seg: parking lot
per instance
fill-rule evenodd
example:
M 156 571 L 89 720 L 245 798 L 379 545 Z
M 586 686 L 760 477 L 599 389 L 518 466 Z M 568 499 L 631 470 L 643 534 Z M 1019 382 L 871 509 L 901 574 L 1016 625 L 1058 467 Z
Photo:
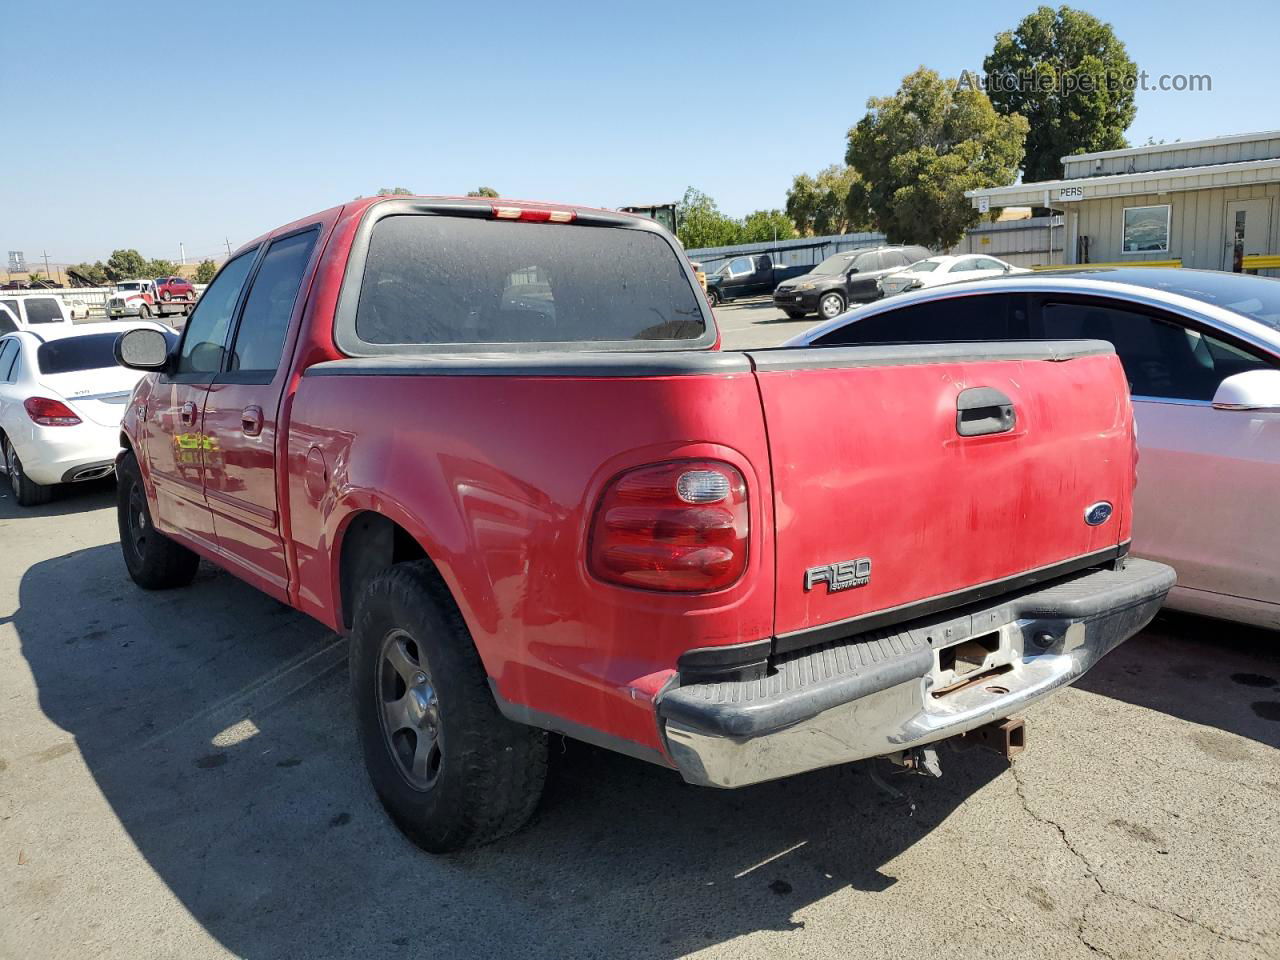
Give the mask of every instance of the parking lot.
M 991 753 L 945 751 L 938 781 L 874 760 L 729 793 L 685 786 L 674 772 L 569 742 L 557 744 L 552 784 L 534 824 L 513 838 L 475 852 L 437 859 L 414 848 L 385 817 L 364 775 L 348 712 L 344 645 L 318 624 L 206 565 L 190 589 L 146 594 L 131 585 L 118 553 L 113 484 L 98 482 L 26 511 L 0 492 L 0 956 L 11 957 L 567 956 L 710 957 L 1140 957 L 1262 958 L 1280 956 L 1280 762 L 1280 641 L 1274 633 L 1166 614 L 1111 655 L 1079 684 L 1028 713 L 1028 751 L 1010 766 Z M 788 321 L 765 300 L 718 308 L 727 348 L 775 345 L 817 321 Z

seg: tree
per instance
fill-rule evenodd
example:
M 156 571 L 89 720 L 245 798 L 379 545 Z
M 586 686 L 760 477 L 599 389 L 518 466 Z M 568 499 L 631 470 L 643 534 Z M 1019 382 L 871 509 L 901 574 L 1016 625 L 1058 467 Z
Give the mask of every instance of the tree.
M 998 115 L 985 93 L 943 79 L 937 72 L 923 67 L 905 77 L 896 95 L 868 100 L 868 113 L 849 131 L 846 162 L 856 170 L 865 186 L 850 190 L 850 203 L 869 205 L 877 225 L 892 242 L 920 244 L 938 249 L 953 246 L 980 216 L 964 196 L 964 190 L 1012 184 L 1023 157 L 1028 124 L 1021 115 Z
M 146 262 L 144 270 L 144 276 L 153 278 L 157 277 L 175 275 L 178 271 L 178 265 L 172 261 L 164 259 L 154 259 Z
M 815 178 L 805 174 L 796 175 L 787 194 L 786 212 L 803 235 L 828 235 L 868 229 L 872 220 L 864 202 L 861 207 L 850 204 L 850 190 L 861 186 L 861 180 L 856 170 L 842 164 L 834 164 L 819 172 Z
M 1110 25 L 1088 13 L 1063 6 L 1056 11 L 1043 5 L 1022 20 L 1014 30 L 998 33 L 992 53 L 984 59 L 987 92 L 996 110 L 1005 115 L 1021 114 L 1030 124 L 1023 169 L 1025 182 L 1058 179 L 1062 174 L 1060 156 L 1127 147 L 1124 133 L 1137 114 L 1133 94 L 1138 70 Z
M 205 259 L 197 266 L 194 277 L 194 282 L 200 284 L 207 284 L 211 282 L 217 271 L 217 267 L 213 260 Z
M 110 256 L 104 266 L 109 280 L 113 282 L 129 279 L 142 278 L 146 273 L 147 261 L 134 249 L 116 249 Z
M 485 186 L 481 186 L 476 190 L 467 193 L 467 197 L 475 197 L 498 198 L 500 195 L 498 191 L 491 187 Z
M 69 275 L 73 274 L 89 284 L 95 286 L 102 286 L 110 282 L 106 267 L 100 260 L 93 264 L 85 263 L 76 264 L 68 267 L 66 271 Z
M 779 240 L 791 239 L 797 236 L 797 231 L 791 219 L 780 209 L 756 211 L 747 215 L 742 223 L 737 243 L 769 242 Z
M 713 199 L 706 194 L 690 186 L 677 206 L 677 236 L 686 249 L 696 249 L 731 245 L 741 242 L 742 225 L 721 212 Z
M 412 195 L 413 191 L 405 187 L 399 186 L 390 188 L 382 187 L 377 192 L 377 196 L 391 196 Z

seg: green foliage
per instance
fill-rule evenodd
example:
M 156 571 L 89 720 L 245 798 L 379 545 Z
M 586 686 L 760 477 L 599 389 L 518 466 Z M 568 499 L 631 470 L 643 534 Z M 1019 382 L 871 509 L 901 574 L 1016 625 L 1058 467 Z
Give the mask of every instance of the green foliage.
M 865 191 L 857 171 L 845 165 L 834 164 L 822 170 L 814 178 L 806 174 L 797 174 L 787 194 L 786 212 L 802 235 L 830 235 L 870 229 L 871 216 L 865 202 Z M 854 194 L 854 202 L 850 202 L 851 190 Z
M 137 279 L 146 276 L 147 261 L 136 249 L 116 249 L 110 256 L 105 265 L 105 269 L 108 279 L 112 282 L 129 279 Z
M 412 195 L 413 191 L 405 187 L 399 186 L 390 188 L 382 187 L 377 192 L 377 196 L 391 196 Z
M 690 186 L 677 206 L 677 236 L 686 249 L 694 249 L 732 245 L 741 242 L 742 227 L 739 222 L 723 214 L 710 196 Z
M 1025 145 L 1024 181 L 1056 180 L 1062 176 L 1060 156 L 1127 147 L 1124 133 L 1135 118 L 1134 83 L 1138 70 L 1110 25 L 1088 13 L 1063 6 L 1056 11 L 1043 5 L 1022 20 L 1014 30 L 998 33 L 992 53 L 983 60 L 991 102 L 1001 114 L 1024 116 L 1031 126 Z M 992 76 L 1018 82 L 991 82 Z
M 217 265 L 211 260 L 205 259 L 197 266 L 194 277 L 194 283 L 201 284 L 207 284 L 211 282 L 217 271 Z
M 86 263 L 75 264 L 67 268 L 68 273 L 74 272 L 89 283 L 98 286 L 105 286 L 110 280 L 105 266 L 100 260 L 92 264 Z
M 178 265 L 173 261 L 162 259 L 147 260 L 144 276 L 150 278 L 173 275 L 178 274 Z
M 768 242 L 791 239 L 798 235 L 795 226 L 790 217 L 781 210 L 774 209 L 756 211 L 747 215 L 742 222 L 738 242 L 743 243 Z
M 482 186 L 475 190 L 467 193 L 467 197 L 475 197 L 498 198 L 500 195 L 498 191 L 491 187 L 487 186 Z
M 851 185 L 848 202 L 854 213 L 869 206 L 879 227 L 891 242 L 920 244 L 937 249 L 953 246 L 979 218 L 963 191 L 1013 183 L 1023 156 L 1028 123 L 1021 115 L 998 115 L 984 92 L 962 88 L 923 66 L 905 78 L 894 96 L 868 99 L 868 113 L 849 131 L 846 162 L 859 173 L 861 184 Z

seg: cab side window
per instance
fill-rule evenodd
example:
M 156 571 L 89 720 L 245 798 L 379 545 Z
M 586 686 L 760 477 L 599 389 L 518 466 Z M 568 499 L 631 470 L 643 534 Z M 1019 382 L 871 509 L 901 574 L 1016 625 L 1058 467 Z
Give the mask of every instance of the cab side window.
M 1122 363 L 1133 396 L 1210 402 L 1223 378 L 1254 369 L 1267 369 L 1269 365 L 1249 352 L 1192 328 L 1167 319 L 1100 302 L 1045 302 L 1041 308 L 1042 335 L 1051 339 L 1099 339 L 1112 343 Z
M 226 264 L 214 279 L 198 303 L 186 326 L 177 365 L 177 374 L 212 374 L 221 370 L 228 336 L 241 291 L 257 253 L 256 249 L 242 254 Z
M 269 247 L 247 295 L 230 356 L 229 370 L 263 374 L 268 381 L 279 365 L 284 342 L 293 310 L 318 232 L 310 230 L 274 241 Z
M 754 265 L 750 259 L 745 257 L 732 260 L 729 265 L 731 275 L 736 276 L 746 275 L 754 272 Z
M 817 339 L 815 345 L 853 345 L 926 342 L 953 342 L 1019 339 L 1027 336 L 1028 328 L 1023 296 L 1014 294 L 992 294 L 953 297 L 925 302 L 891 310 L 852 322 Z

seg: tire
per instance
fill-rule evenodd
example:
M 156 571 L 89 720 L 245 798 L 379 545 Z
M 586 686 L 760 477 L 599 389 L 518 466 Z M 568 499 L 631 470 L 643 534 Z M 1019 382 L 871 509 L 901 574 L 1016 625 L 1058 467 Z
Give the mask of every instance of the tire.
M 396 565 L 373 577 L 357 599 L 350 648 L 350 671 L 355 724 L 370 779 L 388 815 L 415 844 L 432 853 L 444 853 L 491 842 L 522 828 L 535 812 L 547 777 L 547 733 L 504 718 L 489 689 L 486 672 L 455 604 L 427 561 Z
M 131 579 L 139 586 L 148 590 L 169 589 L 188 585 L 196 575 L 199 563 L 198 555 L 156 530 L 151 520 L 146 494 L 135 453 L 128 452 L 117 467 L 117 514 L 122 555 Z
M 168 290 L 166 290 L 161 293 L 161 299 L 165 301 L 170 301 L 172 298 L 172 293 Z
M 791 319 L 796 320 L 801 319 L 807 315 L 804 311 L 786 310 L 785 313 Z
M 719 306 L 721 302 L 721 298 L 718 292 L 713 288 L 707 290 L 707 298 L 710 305 L 712 308 Z
M 144 304 L 139 307 L 139 318 L 144 320 L 149 319 L 151 315 L 151 311 L 149 305 Z
M 54 492 L 54 486 L 39 484 L 31 480 L 25 473 L 16 450 L 5 440 L 3 446 L 6 469 L 12 491 L 18 504 L 22 506 L 35 506 L 50 502 Z
M 845 311 L 845 300 L 841 294 L 833 292 L 822 295 L 819 301 L 818 311 L 820 316 L 825 320 L 829 320 Z

